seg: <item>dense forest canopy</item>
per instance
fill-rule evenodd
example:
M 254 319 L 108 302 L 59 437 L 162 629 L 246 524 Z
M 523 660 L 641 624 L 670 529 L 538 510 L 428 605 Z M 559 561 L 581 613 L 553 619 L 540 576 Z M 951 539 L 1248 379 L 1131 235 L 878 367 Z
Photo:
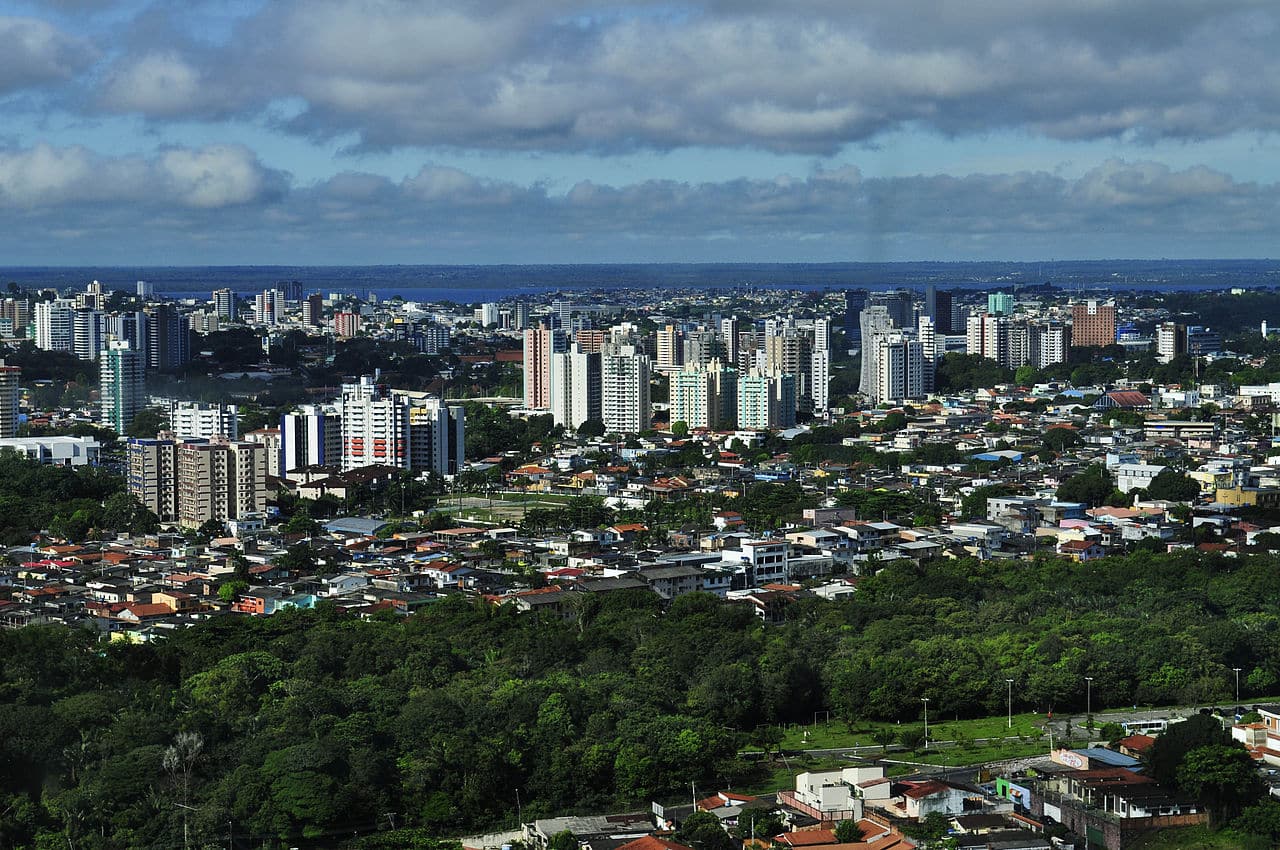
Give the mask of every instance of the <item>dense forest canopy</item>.
M 646 591 L 581 597 L 576 622 L 545 619 L 454 596 L 406 619 L 356 620 L 328 607 L 258 619 L 220 617 L 149 645 L 101 644 L 88 632 L 41 627 L 0 633 L 0 846 L 175 847 L 183 812 L 199 841 L 216 841 L 232 824 L 239 834 L 293 843 L 393 821 L 443 834 L 512 823 L 517 789 L 527 819 L 552 813 L 637 805 L 679 789 L 725 787 L 751 778 L 735 754 L 762 725 L 809 721 L 819 709 L 843 718 L 916 719 L 925 694 L 940 716 L 1002 713 L 1008 676 L 1015 680 L 1014 709 L 1083 709 L 1088 674 L 1094 706 L 1146 703 L 1204 703 L 1230 697 L 1233 667 L 1240 667 L 1243 697 L 1274 692 L 1280 663 L 1280 562 L 1264 556 L 1235 559 L 1137 553 L 1081 565 L 1060 560 L 897 562 L 864 581 L 852 601 L 800 601 L 781 626 L 765 626 L 745 607 L 697 594 L 679 598 L 666 610 Z

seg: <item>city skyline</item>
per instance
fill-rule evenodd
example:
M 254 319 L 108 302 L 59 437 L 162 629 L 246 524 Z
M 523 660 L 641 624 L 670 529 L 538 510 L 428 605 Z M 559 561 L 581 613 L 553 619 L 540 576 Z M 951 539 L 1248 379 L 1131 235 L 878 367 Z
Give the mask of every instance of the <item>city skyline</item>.
M 1280 13 L 1253 3 L 990 4 L 955 9 L 917 3 L 687 4 L 478 3 L 320 2 L 159 2 L 155 0 L 13 0 L 0 6 L 0 43 L 8 57 L 0 78 L 6 125 L 0 136 L 0 248 L 11 263 L 222 263 L 840 261 L 1269 256 L 1275 239 L 1277 102 L 1266 81 L 1277 65 L 1268 44 Z

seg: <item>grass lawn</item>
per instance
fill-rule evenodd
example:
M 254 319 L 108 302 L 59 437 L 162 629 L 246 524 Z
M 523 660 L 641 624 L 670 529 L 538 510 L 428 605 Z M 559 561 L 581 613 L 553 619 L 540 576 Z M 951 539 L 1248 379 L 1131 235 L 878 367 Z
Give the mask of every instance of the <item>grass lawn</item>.
M 1142 837 L 1132 844 L 1133 850 L 1249 850 L 1249 848 L 1265 848 L 1271 846 L 1269 841 L 1251 836 L 1245 836 L 1229 831 L 1215 832 L 1203 826 L 1161 830 Z
M 854 724 L 852 733 L 842 721 L 827 721 L 815 725 L 793 726 L 785 729 L 781 747 L 786 750 L 821 749 L 874 745 L 873 733 L 878 730 L 888 729 L 896 733 L 908 728 L 923 728 L 922 722 L 901 724 L 883 722 L 861 721 Z M 945 741 L 956 740 L 958 735 L 968 739 L 1019 736 L 1035 738 L 1042 732 L 1038 724 L 1044 721 L 1042 714 L 1014 714 L 1012 729 L 1008 728 L 1006 716 L 962 720 L 948 719 L 929 723 L 929 739 Z
M 772 760 L 760 764 L 761 776 L 744 787 L 734 789 L 739 793 L 754 795 L 765 794 L 795 788 L 795 776 L 806 771 L 837 769 L 854 765 L 853 761 L 837 757 L 818 758 L 803 756 L 799 757 L 787 757 L 786 761 Z

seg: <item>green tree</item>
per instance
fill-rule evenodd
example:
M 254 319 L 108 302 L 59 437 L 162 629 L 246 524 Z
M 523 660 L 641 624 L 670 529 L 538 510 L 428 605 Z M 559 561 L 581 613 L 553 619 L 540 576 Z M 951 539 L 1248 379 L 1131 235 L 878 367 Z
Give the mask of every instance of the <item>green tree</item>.
M 1056 496 L 1062 501 L 1081 502 L 1093 508 L 1104 504 L 1114 491 L 1114 482 L 1101 464 L 1092 464 L 1084 470 L 1070 477 L 1059 486 Z
M 882 747 L 882 753 L 887 753 L 888 747 L 899 738 L 892 728 L 886 726 L 875 729 L 871 736 L 873 741 Z
M 681 420 L 671 423 L 670 430 L 671 435 L 677 439 L 681 439 L 687 436 L 689 432 L 689 427 L 687 423 Z
M 1170 468 L 1167 468 L 1154 477 L 1147 488 L 1149 499 L 1162 500 L 1180 502 L 1191 502 L 1199 495 L 1200 487 L 1197 481 Z
M 1179 787 L 1204 803 L 1209 810 L 1213 822 L 1220 824 L 1240 813 L 1244 807 L 1262 796 L 1263 788 L 1254 760 L 1242 746 L 1211 745 L 1194 748 L 1187 752 L 1177 770 L 1176 776 Z
M 145 408 L 137 413 L 126 427 L 126 436 L 144 438 L 155 438 L 157 434 L 169 427 L 168 416 L 164 411 L 158 408 Z
M 1179 770 L 1188 752 L 1197 748 L 1226 746 L 1230 739 L 1218 720 L 1208 715 L 1196 714 L 1181 722 L 1171 725 L 1157 738 L 1145 756 L 1148 775 L 1161 784 L 1176 785 L 1179 778 Z
M 690 846 L 697 850 L 734 850 L 735 843 L 722 826 L 718 818 L 709 812 L 696 811 L 685 819 L 676 832 L 677 840 Z
M 570 830 L 563 830 L 551 836 L 548 841 L 548 850 L 578 850 L 579 844 L 577 837 Z
M 904 727 L 898 734 L 897 738 L 900 745 L 905 749 L 909 751 L 918 751 L 924 747 L 926 743 L 926 739 L 925 734 L 922 728 L 914 727 Z
M 835 836 L 838 842 L 844 844 L 855 843 L 861 841 L 864 835 L 862 828 L 859 826 L 857 821 L 850 819 L 837 822 L 835 826 Z

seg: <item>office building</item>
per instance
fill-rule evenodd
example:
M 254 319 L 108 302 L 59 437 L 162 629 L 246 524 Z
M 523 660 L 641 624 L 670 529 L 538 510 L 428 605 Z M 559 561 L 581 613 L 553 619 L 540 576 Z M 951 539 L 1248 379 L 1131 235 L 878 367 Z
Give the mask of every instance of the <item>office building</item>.
M 179 368 L 189 362 L 191 357 L 190 324 L 172 304 L 163 304 L 150 307 L 145 311 L 147 366 L 150 370 L 169 371 Z
M 35 343 L 38 348 L 48 351 L 74 352 L 74 303 L 67 299 L 57 299 L 52 301 L 37 302 L 35 308 Z
M 20 397 L 21 367 L 6 365 L 3 359 L 0 359 L 0 439 L 16 438 L 18 434 Z
M 915 328 L 915 323 L 914 297 L 909 290 L 899 289 L 887 291 L 871 293 L 868 300 L 868 306 L 883 306 L 887 312 L 894 328 Z
M 1116 309 L 1114 304 L 1100 303 L 1094 299 L 1072 305 L 1072 319 L 1071 342 L 1072 347 L 1099 347 L 1113 345 L 1116 341 Z
M 124 434 L 134 417 L 144 406 L 145 363 L 142 353 L 132 348 L 128 342 L 111 340 L 100 356 L 100 396 L 103 426 L 113 429 L 117 434 Z
M 340 413 L 337 408 L 317 405 L 306 405 L 282 416 L 280 422 L 280 465 L 277 474 L 281 477 L 296 469 L 321 465 L 340 465 L 342 460 L 342 438 Z
M 322 327 L 324 323 L 324 302 L 322 293 L 309 293 L 302 302 L 302 321 L 305 326 L 316 328 Z
M 933 297 L 933 311 L 929 315 L 933 319 L 935 332 L 939 335 L 944 336 L 955 334 L 962 325 L 956 321 L 955 312 L 957 306 L 954 302 L 953 293 L 948 290 L 935 290 Z
M 524 333 L 523 369 L 524 373 L 524 406 L 529 409 L 549 409 L 551 405 L 551 363 L 552 355 L 567 350 L 565 334 L 544 326 L 537 328 L 527 328 Z
M 212 291 L 212 298 L 215 314 L 230 321 L 237 320 L 238 300 L 233 290 L 225 288 Z
M 845 308 L 844 325 L 847 347 L 852 350 L 860 348 L 861 330 L 861 313 L 867 307 L 869 295 L 865 289 L 851 289 L 845 291 Z
M 737 396 L 737 428 L 747 430 L 765 430 L 794 427 L 797 402 L 796 386 L 794 376 L 787 374 L 772 375 L 755 372 L 738 379 Z
M 629 434 L 647 430 L 651 424 L 650 383 L 651 360 L 633 345 L 611 343 L 601 355 L 601 417 L 608 433 Z
M 886 307 L 882 305 L 874 305 L 866 308 L 861 314 L 860 333 L 863 344 L 859 386 L 859 392 L 869 396 L 874 394 L 876 381 L 876 350 L 872 343 L 877 334 L 885 333 L 892 329 L 892 320 Z
M 1193 325 L 1186 327 L 1186 351 L 1193 356 L 1199 356 L 1219 353 L 1222 349 L 1222 339 L 1220 334 L 1208 327 Z

